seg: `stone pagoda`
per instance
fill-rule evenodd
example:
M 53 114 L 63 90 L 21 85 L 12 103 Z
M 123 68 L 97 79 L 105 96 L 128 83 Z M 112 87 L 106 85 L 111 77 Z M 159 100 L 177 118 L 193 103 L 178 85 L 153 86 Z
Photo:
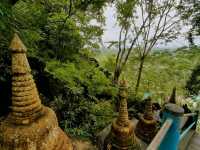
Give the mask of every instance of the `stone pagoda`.
M 158 129 L 157 121 L 154 118 L 153 114 L 151 98 L 149 96 L 146 100 L 145 109 L 145 111 L 143 115 L 139 115 L 139 121 L 136 126 L 135 133 L 137 137 L 146 143 L 150 143 L 156 134 Z
M 15 34 L 10 46 L 10 48 L 12 51 L 12 101 L 11 110 L 7 117 L 0 123 L 0 150 L 73 150 L 73 148 L 70 140 L 60 128 L 58 124 L 57 118 L 54 112 L 49 108 L 42 105 L 39 96 L 35 83 L 31 74 L 31 70 L 26 56 L 26 48 L 20 39 L 17 34 Z
M 111 126 L 111 130 L 106 139 L 104 145 L 105 143 L 104 148 L 106 150 L 140 150 L 140 145 L 139 145 L 135 135 L 134 132 L 134 126 L 133 122 L 129 120 L 128 116 L 127 101 L 128 92 L 127 89 L 127 85 L 126 81 L 121 81 L 120 86 L 119 96 L 120 100 L 119 115 L 117 119 L 115 120 L 114 121 Z

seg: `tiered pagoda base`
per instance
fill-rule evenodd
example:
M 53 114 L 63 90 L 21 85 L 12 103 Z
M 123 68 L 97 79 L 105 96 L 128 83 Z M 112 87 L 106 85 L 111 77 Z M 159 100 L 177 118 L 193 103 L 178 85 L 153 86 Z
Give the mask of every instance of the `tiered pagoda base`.
M 120 126 L 114 121 L 111 127 L 111 131 L 110 133 L 105 140 L 104 150 L 141 150 L 140 145 L 137 139 L 134 134 L 134 127 L 133 122 L 130 121 L 128 125 L 129 126 L 123 126 L 125 127 Z
M 59 127 L 57 121 L 56 115 L 55 114 L 50 108 L 46 107 L 43 106 L 44 111 L 44 115 L 39 118 L 32 123 L 28 125 L 16 125 L 11 122 L 10 121 L 9 117 L 3 121 L 0 125 L 0 150 L 73 150 L 73 147 L 70 140 L 65 134 Z
M 136 136 L 140 139 L 147 143 L 150 143 L 156 134 L 158 129 L 158 126 L 157 121 L 152 119 L 152 120 L 143 119 L 145 118 L 142 116 L 140 116 L 140 119 L 136 127 L 135 132 Z

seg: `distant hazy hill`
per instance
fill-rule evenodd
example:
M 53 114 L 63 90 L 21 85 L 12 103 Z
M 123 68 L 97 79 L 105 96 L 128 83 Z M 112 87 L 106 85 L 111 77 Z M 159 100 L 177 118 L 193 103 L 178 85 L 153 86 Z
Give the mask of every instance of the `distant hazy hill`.
M 196 47 L 192 48 L 182 47 L 184 48 L 172 49 L 168 50 L 158 49 L 154 50 L 150 56 L 146 60 L 144 67 L 144 71 L 143 71 L 139 95 L 142 96 L 145 91 L 150 90 L 153 94 L 155 99 L 159 99 L 169 95 L 173 87 L 175 86 L 177 87 L 178 95 L 184 96 L 187 92 L 185 89 L 186 81 L 189 79 L 193 69 L 200 63 L 200 48 Z M 137 57 L 132 55 L 123 74 L 123 76 L 129 80 L 130 87 L 130 91 L 133 92 L 134 90 L 139 62 Z M 100 64 L 112 72 L 113 72 L 115 60 L 115 54 L 111 51 L 105 51 L 96 57 L 100 62 Z

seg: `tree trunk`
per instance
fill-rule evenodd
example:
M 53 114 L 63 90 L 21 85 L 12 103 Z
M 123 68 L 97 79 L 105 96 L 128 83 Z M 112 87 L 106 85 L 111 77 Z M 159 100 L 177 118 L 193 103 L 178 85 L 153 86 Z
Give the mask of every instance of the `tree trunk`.
M 140 60 L 140 65 L 138 71 L 138 75 L 135 89 L 135 95 L 137 96 L 138 91 L 140 84 L 140 82 L 142 74 L 144 62 L 145 58 L 143 56 Z
M 120 74 L 121 74 L 120 71 L 119 67 L 116 67 L 115 70 L 114 74 L 113 83 L 116 85 L 118 85 Z
M 189 30 L 188 35 L 187 39 L 188 37 L 189 46 L 191 47 L 195 45 L 194 43 L 194 39 L 193 36 L 192 31 L 190 31 Z

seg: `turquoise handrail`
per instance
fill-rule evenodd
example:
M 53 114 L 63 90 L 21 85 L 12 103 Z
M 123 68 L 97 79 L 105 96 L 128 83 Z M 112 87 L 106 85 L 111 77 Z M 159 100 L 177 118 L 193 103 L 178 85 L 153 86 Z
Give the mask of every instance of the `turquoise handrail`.
M 180 136 L 180 140 L 178 141 L 181 141 L 185 136 L 192 128 L 195 124 L 197 122 L 193 122 L 189 127 L 182 132 Z
M 181 132 L 180 141 L 184 138 L 189 131 L 196 125 L 198 118 L 198 112 L 194 112 L 196 113 L 192 113 L 184 114 L 184 117 L 193 117 L 194 122 L 189 125 L 185 130 Z
M 173 120 L 173 122 L 171 126 L 165 136 L 165 137 L 160 144 L 158 149 L 161 150 L 177 150 L 178 148 L 180 136 L 180 131 L 181 119 L 184 112 L 183 108 L 180 107 L 174 104 L 167 104 L 166 107 L 167 107 L 163 113 L 163 119 L 165 120 L 169 118 Z
M 159 148 L 159 146 L 165 137 L 165 136 L 170 128 L 173 122 L 173 120 L 171 119 L 167 119 L 159 131 L 156 135 L 153 140 L 148 147 L 147 150 L 155 150 Z
M 191 129 L 194 129 L 194 131 L 197 124 L 198 116 L 199 112 L 191 113 L 182 115 L 178 115 L 174 113 L 176 112 L 171 112 L 168 110 L 163 113 L 164 118 L 164 122 L 161 128 L 150 144 L 147 148 L 147 150 L 177 150 L 179 146 L 180 141 L 184 138 Z M 180 126 L 182 117 L 193 117 L 193 121 L 186 129 L 181 132 L 180 130 Z M 174 106 L 171 107 L 175 107 L 175 104 Z

